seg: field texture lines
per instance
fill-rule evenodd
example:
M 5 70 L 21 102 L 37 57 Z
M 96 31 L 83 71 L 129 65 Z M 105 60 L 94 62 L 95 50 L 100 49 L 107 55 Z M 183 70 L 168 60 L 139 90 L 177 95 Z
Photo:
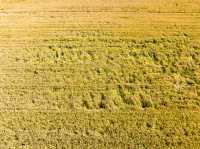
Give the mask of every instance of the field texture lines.
M 190 149 L 200 149 L 200 20 L 200 0 L 194 0 L 72 0 L 0 0 L 0 149 L 33 149 L 104 148 L 159 149 Z

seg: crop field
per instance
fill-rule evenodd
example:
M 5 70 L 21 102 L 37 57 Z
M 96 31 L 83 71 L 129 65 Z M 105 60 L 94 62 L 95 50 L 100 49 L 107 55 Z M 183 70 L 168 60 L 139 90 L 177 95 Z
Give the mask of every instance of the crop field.
M 107 149 L 200 149 L 200 0 L 55 0 L 0 0 L 0 149 L 61 149 L 78 148 L 85 149 L 90 148 Z

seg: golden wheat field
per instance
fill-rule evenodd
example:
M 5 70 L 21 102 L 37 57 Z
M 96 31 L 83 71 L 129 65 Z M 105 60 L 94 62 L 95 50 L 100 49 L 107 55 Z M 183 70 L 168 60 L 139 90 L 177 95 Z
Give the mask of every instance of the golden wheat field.
M 0 0 L 0 149 L 68 149 L 72 148 L 83 149 L 93 148 L 101 149 L 200 149 L 200 0 L 194 0 L 72 0 Z

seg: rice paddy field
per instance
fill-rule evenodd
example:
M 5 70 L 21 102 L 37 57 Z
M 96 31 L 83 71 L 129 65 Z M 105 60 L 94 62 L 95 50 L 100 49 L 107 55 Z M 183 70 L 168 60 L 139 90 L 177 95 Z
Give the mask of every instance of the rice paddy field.
M 0 0 L 0 149 L 67 149 L 71 148 L 84 149 L 177 149 L 200 149 L 200 0 L 72 0 Z

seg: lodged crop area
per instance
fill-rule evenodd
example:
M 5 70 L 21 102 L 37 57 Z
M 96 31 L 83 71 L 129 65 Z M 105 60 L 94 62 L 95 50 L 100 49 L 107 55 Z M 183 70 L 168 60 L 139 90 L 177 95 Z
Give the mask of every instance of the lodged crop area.
M 0 0 L 0 141 L 0 148 L 4 149 L 11 148 L 27 149 L 100 148 L 131 148 L 135 149 L 192 148 L 196 149 L 200 148 L 200 42 L 200 2 L 196 0 L 103 0 L 88 0 L 84 1 L 78 0 L 60 0 L 56 1 L 50 0 Z

